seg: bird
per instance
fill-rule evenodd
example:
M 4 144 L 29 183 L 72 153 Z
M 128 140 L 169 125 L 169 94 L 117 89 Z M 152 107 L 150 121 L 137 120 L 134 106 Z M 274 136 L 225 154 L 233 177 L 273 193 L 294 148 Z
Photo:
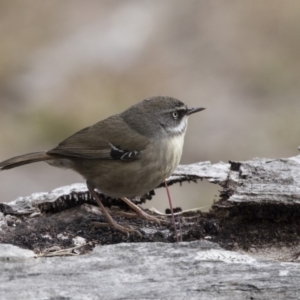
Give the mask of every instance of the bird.
M 99 206 L 110 226 L 124 233 L 137 232 L 136 230 L 122 226 L 115 221 L 104 206 L 95 190 L 99 191 L 108 196 L 121 199 L 128 205 L 141 217 L 150 221 L 159 221 L 154 217 L 149 215 L 127 198 L 142 196 L 159 186 L 172 174 L 178 165 L 182 155 L 185 135 L 189 116 L 206 108 L 190 108 L 178 99 L 167 96 L 154 96 L 146 99 L 133 105 L 121 113 L 113 115 L 79 131 L 64 140 L 51 150 L 35 152 L 14 157 L 0 162 L 0 171 L 5 170 L 32 163 L 43 161 L 52 166 L 74 170 L 85 178 L 88 190 Z

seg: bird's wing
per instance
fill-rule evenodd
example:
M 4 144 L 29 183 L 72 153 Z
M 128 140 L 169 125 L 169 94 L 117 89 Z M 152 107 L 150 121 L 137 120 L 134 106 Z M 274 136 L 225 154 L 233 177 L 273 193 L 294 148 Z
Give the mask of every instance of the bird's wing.
M 63 141 L 55 148 L 47 152 L 47 154 L 52 154 L 91 159 L 118 160 L 129 161 L 134 160 L 139 158 L 141 152 L 146 149 L 149 143 L 147 138 L 130 128 L 119 115 L 114 115 L 89 127 L 82 129 Z

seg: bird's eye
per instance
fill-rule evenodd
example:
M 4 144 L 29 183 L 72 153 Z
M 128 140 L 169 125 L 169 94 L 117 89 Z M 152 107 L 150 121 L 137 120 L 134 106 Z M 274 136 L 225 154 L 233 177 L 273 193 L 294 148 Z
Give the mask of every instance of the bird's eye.
M 178 112 L 174 111 L 176 112 L 172 112 L 172 117 L 176 120 L 177 119 L 179 115 Z

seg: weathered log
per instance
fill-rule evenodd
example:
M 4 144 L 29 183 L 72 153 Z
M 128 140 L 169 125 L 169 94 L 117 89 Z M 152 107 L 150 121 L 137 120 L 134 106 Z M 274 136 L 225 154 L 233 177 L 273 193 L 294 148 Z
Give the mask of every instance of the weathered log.
M 28 250 L 21 250 L 11 245 L 0 245 L 0 262 L 1 266 L 0 279 L 0 299 L 6 300 L 25 299 L 35 300 L 46 299 L 67 299 L 78 300 L 103 299 L 107 300 L 120 299 L 189 299 L 193 300 L 204 299 L 228 299 L 232 300 L 255 299 L 265 300 L 276 299 L 299 299 L 300 289 L 299 282 L 300 270 L 297 264 L 260 260 L 234 252 L 222 249 L 216 244 L 203 241 L 195 242 L 174 244 L 160 243 L 134 243 L 103 246 L 97 246 L 91 254 L 72 257 L 33 258 L 34 253 Z
M 257 299 L 298 299 L 300 292 L 298 285 L 300 244 L 300 155 L 286 159 L 256 159 L 249 161 L 212 164 L 206 162 L 178 167 L 176 171 L 168 180 L 168 184 L 174 184 L 205 179 L 221 186 L 220 197 L 208 213 L 193 211 L 177 213 L 176 217 L 181 240 L 188 243 L 173 244 L 147 243 L 142 242 L 175 242 L 172 226 L 169 221 L 169 216 L 160 215 L 161 225 L 128 216 L 128 210 L 120 201 L 106 197 L 99 192 L 105 205 L 109 207 L 113 216 L 120 224 L 133 226 L 142 233 L 142 237 L 134 235 L 127 236 L 107 227 L 93 227 L 93 221 L 105 222 L 104 218 L 83 184 L 76 184 L 66 187 L 59 188 L 49 193 L 41 193 L 19 198 L 12 202 L 0 204 L 0 252 L 5 251 L 1 257 L 6 272 L 0 272 L 0 299 L 15 299 L 16 295 L 29 295 L 30 299 L 37 299 L 51 297 L 69 297 L 73 299 L 129 299 L 157 298 L 161 299 L 182 298 L 188 295 L 190 299 Z M 18 281 L 13 279 L 21 277 L 28 288 L 37 283 L 39 287 L 39 293 L 33 290 L 28 294 L 21 290 Z M 45 258 L 33 259 L 32 256 L 62 256 L 84 254 L 90 254 L 72 258 L 60 257 L 49 259 Z M 14 246 L 5 246 L 4 242 L 34 251 L 18 249 L 19 254 L 9 255 Z M 153 192 L 140 199 L 132 199 L 138 204 L 152 197 Z M 102 247 L 94 245 L 115 244 L 124 242 L 129 243 Z M 56 274 L 68 274 L 63 279 Z M 71 286 L 68 292 L 63 288 L 67 285 Z M 99 296 L 92 294 L 96 290 Z M 191 242 L 200 239 L 202 242 Z M 24 254 L 31 256 L 25 259 Z M 33 281 L 31 274 L 35 274 Z M 277 261 L 294 262 L 285 263 Z

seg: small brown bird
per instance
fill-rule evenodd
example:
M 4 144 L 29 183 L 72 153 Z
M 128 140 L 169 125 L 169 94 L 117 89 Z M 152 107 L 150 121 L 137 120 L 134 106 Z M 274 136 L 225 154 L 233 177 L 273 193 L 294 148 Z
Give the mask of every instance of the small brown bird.
M 127 198 L 141 196 L 154 189 L 172 174 L 179 163 L 182 153 L 188 116 L 194 113 L 204 110 L 204 108 L 188 108 L 183 102 L 171 97 L 156 96 L 142 101 L 132 106 L 123 112 L 109 117 L 89 127 L 82 129 L 63 141 L 52 150 L 21 155 L 7 160 L 0 163 L 0 170 L 5 170 L 35 162 L 44 161 L 53 166 L 72 169 L 80 174 L 86 179 L 87 187 L 106 217 L 109 224 L 122 232 L 137 232 L 133 229 L 126 228 L 116 223 L 105 208 L 94 190 L 98 189 L 105 194 L 114 198 L 120 198 L 125 202 L 143 218 L 153 221 L 158 221 L 158 219 L 147 214 Z

